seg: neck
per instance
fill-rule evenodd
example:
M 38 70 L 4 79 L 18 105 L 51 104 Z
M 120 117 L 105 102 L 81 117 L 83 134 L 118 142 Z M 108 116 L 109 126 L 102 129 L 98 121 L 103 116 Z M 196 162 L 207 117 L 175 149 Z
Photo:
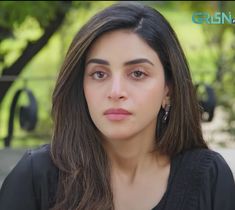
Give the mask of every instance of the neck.
M 109 149 L 107 150 L 108 152 L 108 156 L 110 159 L 112 166 L 117 168 L 123 171 L 124 172 L 132 171 L 137 169 L 141 166 L 142 166 L 155 156 L 155 152 L 151 152 L 152 147 L 148 148 L 141 147 L 135 144 L 131 144 L 131 142 L 128 142 L 128 143 L 116 145 L 117 146 L 110 145 Z
M 111 163 L 111 169 L 113 174 L 120 177 L 130 183 L 134 182 L 137 176 L 143 173 L 152 168 L 156 168 L 156 165 L 164 163 L 166 165 L 166 158 L 158 154 L 154 149 L 155 139 L 154 135 L 148 137 L 144 136 L 137 136 L 130 139 L 109 140 L 105 140 L 103 144 L 106 151 L 109 159 Z

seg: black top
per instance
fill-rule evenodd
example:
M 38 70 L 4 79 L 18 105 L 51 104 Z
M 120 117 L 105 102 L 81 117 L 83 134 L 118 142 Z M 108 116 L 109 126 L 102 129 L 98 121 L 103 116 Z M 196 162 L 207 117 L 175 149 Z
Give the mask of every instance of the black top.
M 213 151 L 206 149 L 190 150 L 178 155 L 172 159 L 169 179 L 167 189 L 161 200 L 153 210 L 235 210 L 235 183 L 230 169 L 221 155 Z M 53 206 L 53 200 L 56 190 L 58 178 L 58 170 L 54 165 L 50 157 L 50 149 L 49 145 L 45 145 L 40 148 L 28 151 L 25 154 L 16 166 L 7 177 L 4 182 L 0 191 L 0 210 L 47 210 Z

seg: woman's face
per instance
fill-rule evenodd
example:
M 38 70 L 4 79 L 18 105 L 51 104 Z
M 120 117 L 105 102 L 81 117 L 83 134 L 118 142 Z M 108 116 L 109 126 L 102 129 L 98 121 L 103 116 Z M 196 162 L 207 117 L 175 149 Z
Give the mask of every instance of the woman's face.
M 86 60 L 84 80 L 84 87 L 85 97 L 87 102 L 90 115 L 94 123 L 106 139 L 113 140 L 111 139 L 120 140 L 128 139 L 140 135 L 144 135 L 149 132 L 155 134 L 156 125 L 158 112 L 165 99 L 168 92 L 168 88 L 165 83 L 163 67 L 157 54 L 139 36 L 132 32 L 125 30 L 116 30 L 118 31 L 109 32 L 98 38 L 91 47 L 88 53 Z

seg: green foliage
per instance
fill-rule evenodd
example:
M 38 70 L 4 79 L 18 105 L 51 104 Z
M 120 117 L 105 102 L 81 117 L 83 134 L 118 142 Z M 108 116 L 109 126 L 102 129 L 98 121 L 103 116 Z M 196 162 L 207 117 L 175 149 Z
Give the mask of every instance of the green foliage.
M 221 105 L 227 114 L 226 116 L 227 128 L 226 130 L 230 132 L 231 134 L 235 134 L 235 80 L 234 81 L 235 75 L 235 44 L 235 28 L 233 24 L 209 25 L 204 24 L 206 25 L 202 25 L 203 32 L 205 39 L 206 46 L 209 50 L 215 69 L 211 83 L 216 91 L 217 95 L 217 101 L 218 105 Z M 216 11 L 231 12 L 231 13 L 235 19 L 235 2 L 218 2 Z
M 5 68 L 11 65 L 21 54 L 23 50 L 27 45 L 30 42 L 36 41 L 38 39 L 43 35 L 45 29 L 48 25 L 50 21 L 54 19 L 56 15 L 61 11 L 65 11 L 68 5 L 61 1 L 0 1 L 0 72 Z
M 33 17 L 34 18 L 39 22 L 42 27 L 46 26 L 51 19 L 53 19 L 54 15 L 58 8 L 64 6 L 58 1 L 36 1 L 34 2 L 30 1 L 1 1 L 0 4 L 0 26 L 2 27 L 11 29 L 20 25 L 29 17 Z

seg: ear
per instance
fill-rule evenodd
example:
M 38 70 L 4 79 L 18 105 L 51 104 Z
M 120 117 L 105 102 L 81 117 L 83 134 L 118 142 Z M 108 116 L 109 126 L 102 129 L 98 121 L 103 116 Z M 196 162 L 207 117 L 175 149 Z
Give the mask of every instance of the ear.
M 168 105 L 170 104 L 170 89 L 169 85 L 165 85 L 164 90 L 164 97 L 162 101 L 162 107 L 163 109 Z

